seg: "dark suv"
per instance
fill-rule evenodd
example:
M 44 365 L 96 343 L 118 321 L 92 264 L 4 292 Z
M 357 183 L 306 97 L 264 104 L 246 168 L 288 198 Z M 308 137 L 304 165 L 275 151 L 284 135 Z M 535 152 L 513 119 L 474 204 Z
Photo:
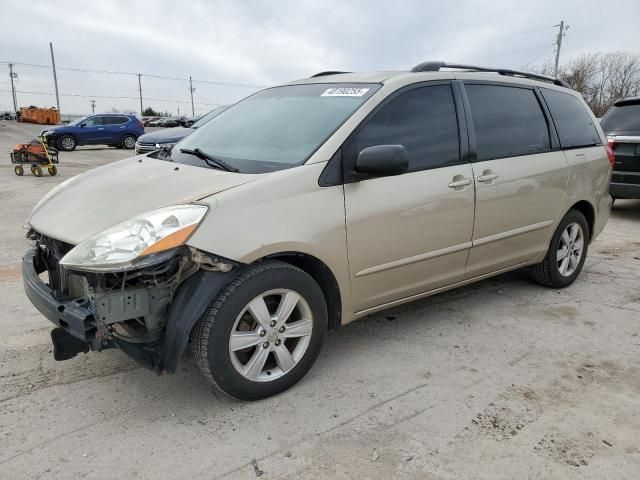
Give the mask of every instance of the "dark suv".
M 614 151 L 616 162 L 614 166 L 610 190 L 612 198 L 640 199 L 640 97 L 619 99 L 607 112 L 601 121 L 601 125 L 608 139 L 609 145 Z
M 72 151 L 79 145 L 107 145 L 120 148 L 133 149 L 138 137 L 144 133 L 144 127 L 136 115 L 130 114 L 95 114 L 76 120 L 64 126 L 45 129 L 41 133 L 47 140 L 50 145 L 56 145 L 60 150 Z

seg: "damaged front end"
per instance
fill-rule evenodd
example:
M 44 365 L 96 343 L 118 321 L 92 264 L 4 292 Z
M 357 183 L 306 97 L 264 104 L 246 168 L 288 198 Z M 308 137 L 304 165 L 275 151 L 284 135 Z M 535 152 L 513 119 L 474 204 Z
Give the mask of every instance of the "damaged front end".
M 108 348 L 117 347 L 147 367 L 159 371 L 174 372 L 188 340 L 191 330 L 222 287 L 231 279 L 232 271 L 238 264 L 183 245 L 171 250 L 158 253 L 141 267 L 122 271 L 99 271 L 76 270 L 61 265 L 60 260 L 75 246 L 47 237 L 31 229 L 28 236 L 35 244 L 25 254 L 22 265 L 23 280 L 27 295 L 36 308 L 58 327 L 52 331 L 55 360 L 66 360 L 81 352 L 98 351 Z

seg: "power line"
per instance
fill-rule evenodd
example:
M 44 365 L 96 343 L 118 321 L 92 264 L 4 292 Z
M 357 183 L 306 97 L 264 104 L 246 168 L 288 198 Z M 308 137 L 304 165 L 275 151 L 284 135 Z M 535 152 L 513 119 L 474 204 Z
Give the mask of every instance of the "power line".
M 493 40 L 505 38 L 548 30 L 558 27 L 555 25 L 553 26 L 549 26 L 528 30 L 515 32 L 481 39 L 477 41 L 454 45 L 423 51 L 417 55 L 411 54 L 412 57 L 420 56 L 427 54 L 472 46 L 477 46 L 479 42 L 485 42 Z M 365 60 L 368 62 L 375 62 L 381 60 L 385 60 L 393 57 L 386 57 L 382 58 L 378 58 L 370 59 Z M 392 59 L 397 60 L 397 56 Z M 406 59 L 409 55 L 407 53 Z
M 528 51 L 539 49 L 545 47 L 555 46 L 555 44 L 546 44 L 542 45 L 539 45 L 539 46 L 522 49 L 505 52 L 499 54 L 482 57 L 477 57 L 480 59 L 493 58 L 510 55 L 512 54 L 525 52 Z
M 189 82 L 189 78 L 178 77 L 162 75 L 151 73 L 140 73 L 121 71 L 100 70 L 76 67 L 64 67 L 58 66 L 57 70 L 69 71 L 82 73 L 105 74 L 121 75 L 136 76 L 140 75 L 145 77 L 176 81 Z M 218 81 L 202 80 L 193 79 L 192 83 L 203 83 L 222 86 L 228 86 L 246 88 L 264 88 L 269 87 L 266 85 L 255 84 L 247 83 L 225 82 Z M 0 61 L 0 64 L 10 64 L 21 66 L 39 68 L 50 68 L 50 65 L 36 64 L 32 63 L 16 62 Z
M 119 99 L 138 100 L 140 97 L 122 96 L 90 95 L 76 94 L 69 94 L 61 93 L 60 96 L 67 97 L 72 97 L 87 98 L 91 99 L 95 98 L 114 99 Z M 188 104 L 191 102 L 172 99 L 144 97 L 144 100 L 175 103 L 182 104 Z M 43 95 L 52 96 L 56 94 L 49 92 L 30 91 L 16 90 L 17 93 L 31 94 L 36 95 Z M 217 106 L 223 105 L 218 103 L 195 102 L 200 105 Z M 11 90 L 0 89 L 1 92 L 11 92 Z

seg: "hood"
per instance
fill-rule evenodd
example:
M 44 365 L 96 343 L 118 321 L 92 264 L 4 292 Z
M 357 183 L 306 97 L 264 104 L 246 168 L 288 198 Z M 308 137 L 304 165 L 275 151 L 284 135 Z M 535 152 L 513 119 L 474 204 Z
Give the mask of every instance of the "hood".
M 265 174 L 243 174 L 179 164 L 138 156 L 96 168 L 67 180 L 50 191 L 36 205 L 29 216 L 28 224 L 40 233 L 75 245 L 104 230 L 130 218 L 159 208 L 176 204 L 189 203 L 262 177 Z
M 174 128 L 169 128 L 144 134 L 137 138 L 139 143 L 174 143 L 194 132 L 194 129 L 182 127 L 172 127 Z

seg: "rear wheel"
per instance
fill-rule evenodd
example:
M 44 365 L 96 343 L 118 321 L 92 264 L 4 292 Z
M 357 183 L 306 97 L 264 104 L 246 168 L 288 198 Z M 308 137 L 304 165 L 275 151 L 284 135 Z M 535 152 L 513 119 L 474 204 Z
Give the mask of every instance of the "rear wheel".
M 42 171 L 41 167 L 38 165 L 36 165 L 31 168 L 31 170 L 32 174 L 37 177 L 41 177 L 43 172 Z
M 22 166 L 21 165 L 17 165 L 14 167 L 14 171 L 17 176 L 21 176 L 24 174 L 24 170 Z
M 66 151 L 72 151 L 76 148 L 77 144 L 77 143 L 74 137 L 70 135 L 62 135 L 58 140 L 58 145 L 59 149 Z
M 122 142 L 122 147 L 126 149 L 133 149 L 135 146 L 136 141 L 136 137 L 132 135 L 128 134 L 123 137 Z
M 552 239 L 545 260 L 531 268 L 532 277 L 537 282 L 548 287 L 563 288 L 572 284 L 582 270 L 588 249 L 589 229 L 587 222 L 583 214 L 576 210 L 570 210 L 561 221 Z
M 303 271 L 289 264 L 275 261 L 268 261 L 250 267 L 233 281 L 212 304 L 208 312 L 196 326 L 192 335 L 195 358 L 202 372 L 220 392 L 242 400 L 254 400 L 267 397 L 288 389 L 300 380 L 311 367 L 319 355 L 327 331 L 327 307 L 321 290 L 315 281 Z
M 55 165 L 51 165 L 47 167 L 47 170 L 50 176 L 56 176 L 57 174 L 57 168 Z

